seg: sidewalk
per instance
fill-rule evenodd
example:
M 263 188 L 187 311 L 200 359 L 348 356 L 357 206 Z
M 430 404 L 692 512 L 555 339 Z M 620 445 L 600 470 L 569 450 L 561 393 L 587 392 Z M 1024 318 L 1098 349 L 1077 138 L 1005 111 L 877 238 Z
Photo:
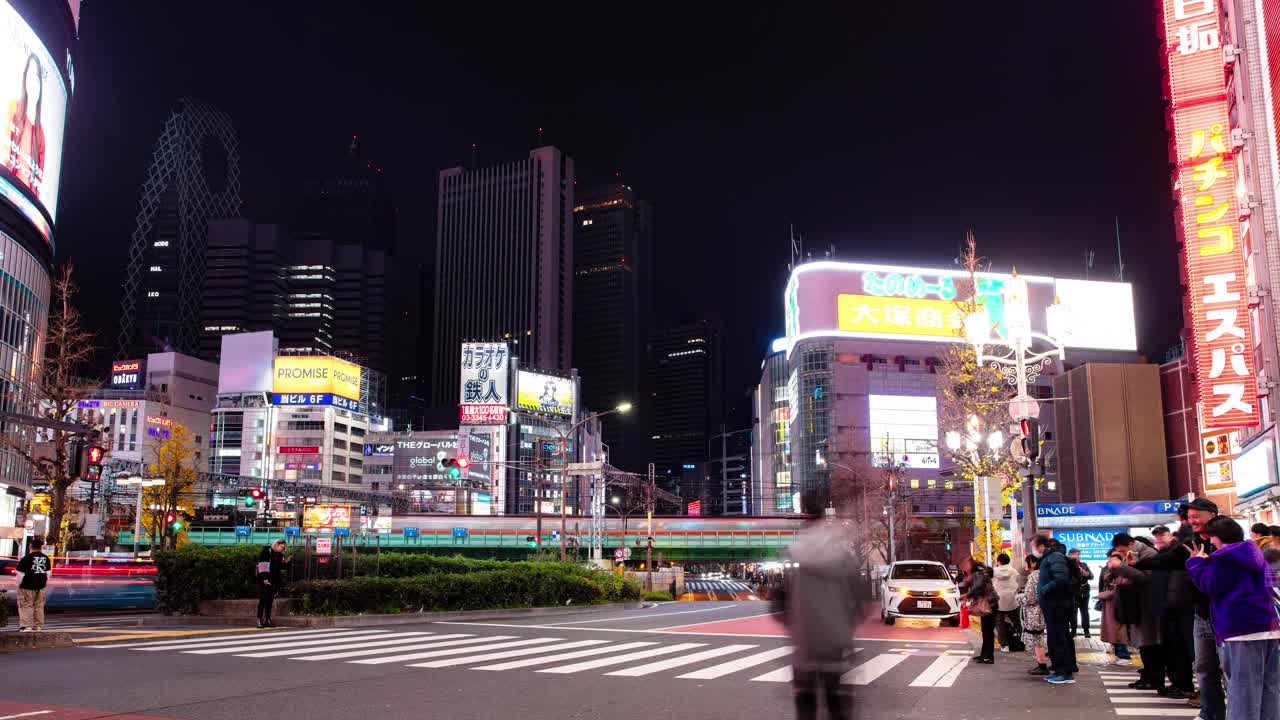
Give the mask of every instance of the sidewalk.
M 1074 638 L 1076 653 L 1077 663 L 1082 665 L 1101 666 L 1117 666 L 1117 658 L 1108 652 L 1108 646 L 1095 635 L 1089 639 L 1079 635 Z M 976 653 L 981 647 L 981 636 L 979 630 L 971 627 L 962 631 Z M 1133 655 L 1133 664 L 1118 666 L 1125 667 L 1141 668 L 1141 664 L 1137 657 L 1137 650 L 1131 648 Z M 997 652 L 1002 650 L 997 640 Z

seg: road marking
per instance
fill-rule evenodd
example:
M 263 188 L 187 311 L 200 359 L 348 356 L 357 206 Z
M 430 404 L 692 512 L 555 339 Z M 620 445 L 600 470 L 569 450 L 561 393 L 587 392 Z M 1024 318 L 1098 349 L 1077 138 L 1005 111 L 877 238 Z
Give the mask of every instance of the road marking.
M 597 646 L 608 642 L 603 640 L 587 640 L 566 643 L 550 646 L 545 646 L 490 653 L 438 660 L 410 665 L 410 667 L 418 667 L 435 668 L 474 664 L 480 662 L 533 655 L 552 651 L 556 651 L 589 646 Z
M 634 677 L 646 675 L 656 672 L 695 663 L 704 660 L 738 652 L 756 647 L 755 645 L 743 644 L 736 644 L 719 647 L 680 657 L 657 661 L 643 665 L 612 672 L 605 674 L 611 676 Z
M 865 685 L 869 684 L 889 670 L 906 660 L 908 656 L 900 654 L 883 653 L 858 666 L 843 675 L 841 679 L 842 684 Z
M 40 710 L 2 716 L 0 716 L 0 720 L 9 720 L 26 717 L 50 714 L 54 712 L 53 710 Z
M 236 657 L 248 657 L 261 658 L 348 649 L 353 647 L 358 648 L 368 648 L 421 642 L 428 639 L 426 636 L 434 635 L 434 633 L 426 632 L 409 632 L 405 633 L 398 633 L 393 637 L 376 636 L 372 640 L 359 642 L 352 644 L 341 644 L 318 647 L 307 647 L 302 650 L 294 649 L 278 649 L 251 653 L 237 654 Z M 450 635 L 444 637 L 459 637 L 459 635 Z
M 951 687 L 958 673 L 951 677 L 952 671 L 968 662 L 968 658 L 949 655 L 943 655 L 938 657 L 919 675 L 909 685 L 915 687 Z
M 633 642 L 614 646 L 584 650 L 531 659 L 521 660 L 473 668 L 479 670 L 499 671 L 526 667 L 560 661 L 593 656 L 624 650 L 655 645 L 655 642 Z
M 76 643 L 81 644 L 110 642 L 122 640 L 137 640 L 149 638 L 174 637 L 184 637 L 200 635 L 210 635 L 220 633 L 245 633 L 250 632 L 257 633 L 262 631 L 255 628 L 223 628 L 219 629 L 184 630 L 164 631 L 130 631 L 114 630 L 102 632 L 113 632 L 118 634 L 105 637 L 73 638 Z M 98 647 L 123 647 L 126 645 L 103 645 Z M 96 647 L 91 644 L 86 647 Z
M 702 636 L 786 639 L 787 635 L 777 634 L 717 632 L 672 631 L 666 628 L 650 629 L 594 628 L 584 628 L 572 626 L 560 626 L 540 624 L 536 625 L 466 621 L 439 621 L 431 624 L 511 628 L 527 630 L 532 629 L 552 629 L 557 631 L 574 630 L 607 633 L 642 634 L 664 634 L 684 636 Z M 904 640 L 880 637 L 855 637 L 854 640 L 864 642 L 889 642 L 901 644 Z M 970 646 L 969 641 L 929 640 L 930 643 L 938 644 Z M 744 618 L 733 618 L 714 622 L 726 622 Z
M 1109 698 L 1112 703 L 1142 703 L 1165 704 L 1177 704 L 1186 705 L 1186 699 L 1180 699 L 1154 696 L 1156 697 L 1121 697 Z
M 792 679 L 792 668 L 789 664 L 776 669 L 768 673 L 752 678 L 751 681 L 756 682 L 790 682 Z
M 764 617 L 777 616 L 782 614 L 775 612 L 771 612 L 731 618 L 719 621 L 711 621 L 717 623 L 723 623 L 734 622 L 758 618 Z M 686 625 L 679 625 L 675 626 L 670 626 L 654 630 L 651 632 L 659 632 L 681 627 L 691 627 Z
M 789 647 L 776 648 L 700 670 L 677 676 L 682 679 L 714 679 L 748 668 L 756 666 L 791 653 L 794 648 Z
M 1183 717 L 1198 717 L 1200 713 L 1200 709 L 1190 708 L 1178 708 L 1160 707 L 1158 708 L 1113 708 L 1113 711 L 1119 716 L 1159 716 L 1166 717 L 1170 716 Z
M 375 665 L 453 655 L 463 654 L 483 650 L 495 650 L 513 647 L 559 642 L 561 638 L 538 638 L 488 644 L 469 647 L 440 650 L 381 658 L 350 661 L 355 664 Z
M 1146 690 L 1126 688 L 1107 688 L 1107 692 L 1109 695 L 1116 694 L 1139 694 L 1156 696 L 1155 690 Z
M 264 640 L 271 635 L 287 635 L 292 638 L 316 636 L 321 634 L 336 636 L 348 632 L 344 630 L 320 630 L 299 632 L 289 631 L 260 631 L 255 629 L 255 637 L 251 638 L 235 635 L 213 636 L 209 637 L 179 640 L 126 643 L 118 643 L 110 645 L 91 645 L 87 647 L 116 648 L 147 648 L 170 649 L 177 646 L 186 645 L 196 647 L 202 644 L 236 641 L 238 637 L 243 642 Z M 96 642 L 102 642 L 100 637 Z
M 515 636 L 505 635 L 478 637 L 465 634 L 451 634 L 436 636 L 428 642 L 400 647 L 349 651 L 316 655 L 295 656 L 289 659 L 310 661 L 331 660 L 383 654 L 391 652 L 426 650 L 504 640 L 515 639 Z M 444 638 L 467 638 L 440 642 Z
M 674 612 L 660 613 L 651 613 L 626 617 L 598 619 L 558 623 L 548 623 L 541 626 L 543 627 L 558 627 L 568 625 L 621 621 L 636 619 L 655 619 L 669 616 L 722 610 L 735 608 L 739 606 L 735 604 L 729 604 L 716 607 Z
M 625 663 L 634 660 L 682 651 L 704 646 L 704 643 L 679 643 L 674 645 L 654 648 L 617 656 L 585 661 L 568 665 L 540 670 L 536 672 L 544 673 L 565 674 Z
M 192 654 L 205 655 L 241 653 L 247 651 L 267 650 L 276 649 L 325 645 L 333 642 L 333 637 L 313 638 L 302 640 L 296 640 L 286 637 L 281 637 L 275 642 L 269 642 L 254 644 L 243 644 L 247 641 L 241 641 L 196 649 L 180 650 L 186 654 Z M 355 639 L 368 640 L 392 636 L 384 631 L 370 631 L 346 634 L 340 639 L 345 640 Z

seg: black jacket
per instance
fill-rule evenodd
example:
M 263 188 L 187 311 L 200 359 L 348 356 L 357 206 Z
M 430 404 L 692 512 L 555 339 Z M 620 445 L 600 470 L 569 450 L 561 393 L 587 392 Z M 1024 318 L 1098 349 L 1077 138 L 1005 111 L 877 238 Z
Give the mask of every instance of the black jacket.
M 1061 544 L 1056 544 L 1047 551 L 1040 564 L 1038 592 L 1038 602 L 1043 607 L 1071 607 L 1076 590 L 1072 585 L 1068 561 Z
M 22 573 L 22 579 L 19 585 L 19 589 L 32 590 L 40 590 L 46 587 L 51 565 L 49 557 L 41 552 L 33 551 L 23 557 L 19 562 L 16 569 L 17 573 Z
M 259 555 L 256 574 L 259 581 L 266 580 L 277 590 L 283 587 L 284 583 L 282 568 L 289 563 L 281 553 L 274 552 L 270 546 L 263 548 Z
M 1186 564 L 1190 557 L 1193 548 L 1202 546 L 1211 555 L 1214 547 L 1207 541 L 1193 535 L 1185 540 L 1178 538 L 1166 550 L 1148 558 L 1138 561 L 1134 567 L 1154 573 L 1161 571 L 1169 572 L 1164 586 L 1168 589 L 1172 583 L 1179 583 L 1175 589 L 1179 591 L 1179 597 L 1185 597 L 1186 603 L 1194 607 L 1197 615 L 1205 620 L 1209 620 L 1210 598 L 1189 582 L 1186 572 Z M 1173 592 L 1166 592 L 1164 596 L 1165 607 L 1174 607 L 1169 601 L 1173 599 Z

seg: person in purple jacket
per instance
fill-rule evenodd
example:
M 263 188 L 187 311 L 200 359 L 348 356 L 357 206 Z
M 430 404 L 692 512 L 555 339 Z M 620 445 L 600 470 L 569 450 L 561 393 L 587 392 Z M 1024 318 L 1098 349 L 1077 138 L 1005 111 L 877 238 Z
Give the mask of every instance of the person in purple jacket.
M 1206 525 L 1205 532 L 1215 549 L 1211 556 L 1201 546 L 1194 551 L 1186 564 L 1192 583 L 1210 598 L 1211 617 L 1227 682 L 1227 720 L 1273 720 L 1280 717 L 1280 624 L 1271 594 L 1272 576 L 1261 552 L 1255 544 L 1245 540 L 1243 530 L 1234 520 L 1218 516 Z

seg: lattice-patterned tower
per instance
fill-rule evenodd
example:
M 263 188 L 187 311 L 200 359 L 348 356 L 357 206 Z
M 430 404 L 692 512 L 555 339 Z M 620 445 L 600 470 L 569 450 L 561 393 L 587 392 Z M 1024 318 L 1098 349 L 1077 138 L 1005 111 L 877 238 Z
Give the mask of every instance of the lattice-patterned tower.
M 153 161 L 143 186 L 123 287 L 121 326 L 117 356 L 123 358 L 166 349 L 198 355 L 208 222 L 213 219 L 238 216 L 241 204 L 237 139 L 228 114 L 198 99 L 183 98 L 172 113 L 153 151 Z

